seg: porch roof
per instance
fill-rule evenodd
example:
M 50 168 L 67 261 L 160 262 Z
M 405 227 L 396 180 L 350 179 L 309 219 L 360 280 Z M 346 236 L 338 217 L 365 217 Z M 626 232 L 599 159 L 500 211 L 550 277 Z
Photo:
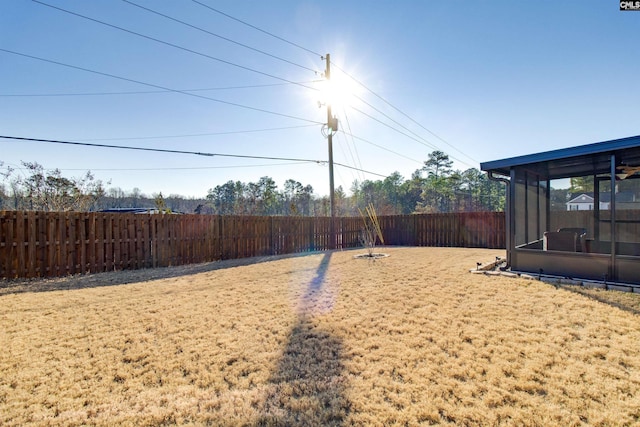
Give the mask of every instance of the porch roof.
M 508 176 L 511 168 L 521 166 L 545 162 L 552 162 L 593 155 L 612 153 L 622 150 L 640 147 L 640 135 L 573 147 L 520 156 L 481 163 L 481 170 L 489 172 L 494 172 L 503 175 Z

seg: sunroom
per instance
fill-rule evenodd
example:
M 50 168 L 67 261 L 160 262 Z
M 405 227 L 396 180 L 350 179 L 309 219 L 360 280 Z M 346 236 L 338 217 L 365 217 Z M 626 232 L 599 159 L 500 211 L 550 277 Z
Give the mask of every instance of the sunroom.
M 640 135 L 621 139 L 482 163 L 481 168 L 491 178 L 507 183 L 506 226 L 507 261 L 512 271 L 635 285 L 640 285 Z M 585 201 L 581 208 L 576 208 L 579 201 Z

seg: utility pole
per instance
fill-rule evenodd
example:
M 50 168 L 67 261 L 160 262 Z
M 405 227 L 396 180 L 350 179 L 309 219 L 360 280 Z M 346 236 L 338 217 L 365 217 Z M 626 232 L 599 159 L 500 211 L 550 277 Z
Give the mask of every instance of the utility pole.
M 330 215 L 331 219 L 330 226 L 330 239 L 331 237 L 330 248 L 332 249 L 336 249 L 336 237 L 334 221 L 335 217 L 334 176 L 333 166 L 333 154 L 332 139 L 333 135 L 337 130 L 337 120 L 332 115 L 331 99 L 327 99 L 327 128 L 328 150 L 329 173 L 330 195 L 329 194 L 330 202 Z M 327 84 L 330 84 L 330 54 L 326 54 L 326 64 L 325 77 L 327 81 Z

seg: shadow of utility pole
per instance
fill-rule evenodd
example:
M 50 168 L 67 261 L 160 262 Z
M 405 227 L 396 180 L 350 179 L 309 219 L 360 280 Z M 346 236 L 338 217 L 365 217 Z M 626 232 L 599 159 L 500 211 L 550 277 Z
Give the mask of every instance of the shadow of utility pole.
M 350 403 L 345 396 L 346 380 L 342 375 L 343 369 L 341 340 L 324 330 L 315 323 L 313 318 L 319 305 L 326 309 L 327 301 L 333 299 L 325 294 L 330 293 L 327 288 L 325 278 L 331 256 L 330 252 L 324 255 L 313 280 L 309 283 L 300 303 L 298 319 L 290 334 L 277 368 L 270 378 L 270 382 L 273 386 L 268 394 L 258 426 L 341 426 L 349 412 Z

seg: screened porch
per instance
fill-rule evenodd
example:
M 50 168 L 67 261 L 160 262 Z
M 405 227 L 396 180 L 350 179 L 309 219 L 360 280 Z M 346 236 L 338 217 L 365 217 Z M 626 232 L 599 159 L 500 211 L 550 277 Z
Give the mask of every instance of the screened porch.
M 609 282 L 616 282 L 640 285 L 640 136 L 484 163 L 480 167 L 493 178 L 504 181 L 508 185 L 507 216 L 507 243 L 508 261 L 512 270 L 525 272 Z

